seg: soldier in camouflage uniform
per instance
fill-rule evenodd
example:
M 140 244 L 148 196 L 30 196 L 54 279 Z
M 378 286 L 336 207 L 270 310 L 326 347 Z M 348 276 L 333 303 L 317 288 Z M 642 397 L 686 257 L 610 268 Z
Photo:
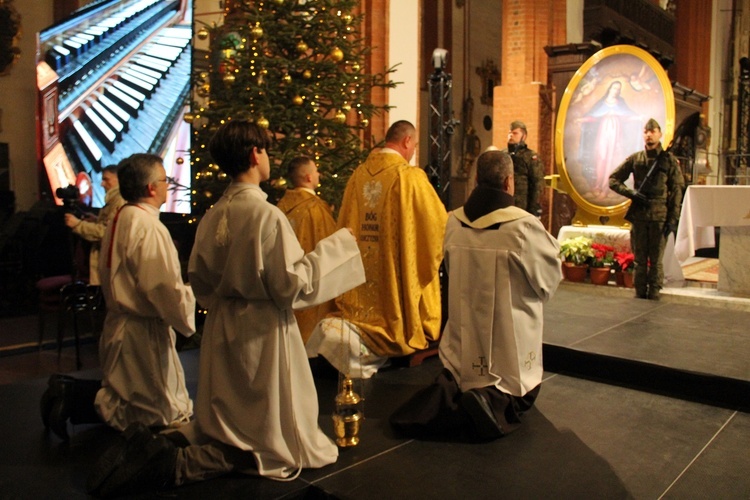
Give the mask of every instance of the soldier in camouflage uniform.
M 528 148 L 525 142 L 527 131 L 525 124 L 520 121 L 513 121 L 510 125 L 510 130 L 508 136 L 508 148 L 502 151 L 510 155 L 514 164 L 515 205 L 538 217 L 541 215 L 540 197 L 544 186 L 544 168 L 536 152 Z
M 664 277 L 662 259 L 667 236 L 676 229 L 680 214 L 684 183 L 684 178 L 677 161 L 672 154 L 663 150 L 660 141 L 662 134 L 659 124 L 652 117 L 644 127 L 645 150 L 632 154 L 610 175 L 609 182 L 610 189 L 633 200 L 625 217 L 632 224 L 631 235 L 631 246 L 635 255 L 634 282 L 637 297 L 658 300 Z M 628 187 L 623 183 L 633 174 L 635 190 Z

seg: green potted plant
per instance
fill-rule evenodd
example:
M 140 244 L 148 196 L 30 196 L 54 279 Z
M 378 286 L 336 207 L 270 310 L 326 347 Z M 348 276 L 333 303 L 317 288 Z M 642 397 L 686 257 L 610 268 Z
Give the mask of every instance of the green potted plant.
M 583 281 L 586 275 L 589 260 L 594 257 L 594 251 L 592 247 L 593 239 L 583 236 L 571 238 L 562 241 L 560 245 L 560 252 L 563 262 L 563 271 L 565 278 L 571 281 Z

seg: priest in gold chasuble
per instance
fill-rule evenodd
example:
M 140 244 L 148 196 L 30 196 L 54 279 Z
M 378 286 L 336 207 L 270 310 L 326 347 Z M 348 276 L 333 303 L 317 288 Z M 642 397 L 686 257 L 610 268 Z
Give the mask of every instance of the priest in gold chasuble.
M 336 231 L 336 223 L 333 218 L 331 206 L 321 199 L 314 190 L 319 185 L 320 175 L 316 165 L 311 157 L 301 156 L 293 159 L 289 164 L 287 178 L 294 187 L 287 190 L 282 198 L 278 202 L 277 206 L 287 217 L 305 253 L 309 253 L 314 250 L 318 242 Z M 302 310 L 296 310 L 295 315 L 303 341 L 307 341 L 318 322 L 335 309 L 333 301 L 329 301 L 322 304 Z
M 323 355 L 338 369 L 356 376 L 369 376 L 390 357 L 407 355 L 428 348 L 429 342 L 439 340 L 441 320 L 441 301 L 438 271 L 442 258 L 442 244 L 447 216 L 445 208 L 423 170 L 409 165 L 416 147 L 417 135 L 413 125 L 406 121 L 398 121 L 391 126 L 387 134 L 385 147 L 372 152 L 364 164 L 357 168 L 348 182 L 339 216 L 338 226 L 351 228 L 356 236 L 365 268 L 367 281 L 336 299 L 337 312 L 319 324 L 307 345 L 309 356 Z M 342 344 L 352 348 L 341 357 Z M 372 370 L 358 366 L 359 361 L 371 365 Z

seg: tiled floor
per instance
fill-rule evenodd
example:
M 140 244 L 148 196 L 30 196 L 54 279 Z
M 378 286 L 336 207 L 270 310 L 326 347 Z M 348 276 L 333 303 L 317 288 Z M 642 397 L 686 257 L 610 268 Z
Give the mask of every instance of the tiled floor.
M 239 476 L 217 479 L 164 492 L 158 497 L 187 498 L 320 498 L 377 499 L 390 498 L 428 499 L 438 498 L 750 498 L 750 453 L 750 414 L 727 406 L 713 406 L 646 390 L 548 372 L 536 405 L 526 416 L 524 425 L 515 433 L 492 443 L 474 444 L 406 440 L 394 436 L 386 422 L 391 412 L 419 388 L 427 384 L 440 368 L 438 359 L 432 358 L 421 366 L 381 372 L 363 386 L 366 416 L 359 446 L 341 451 L 338 463 L 318 470 L 305 470 L 296 481 L 282 482 Z M 634 368 L 660 365 L 667 372 L 689 371 L 707 379 L 716 376 L 740 384 L 750 382 L 750 339 L 746 330 L 748 310 L 694 293 L 687 298 L 668 292 L 660 303 L 633 299 L 631 290 L 565 284 L 545 309 L 545 341 L 548 346 L 580 351 L 584 363 L 590 358 L 635 360 Z M 24 371 L 11 383 L 0 386 L 0 407 L 5 423 L 0 431 L 0 497 L 35 498 L 86 498 L 84 485 L 88 469 L 115 434 L 100 426 L 77 427 L 69 446 L 44 432 L 37 409 L 49 366 L 57 359 L 55 350 L 0 357 L 0 373 L 7 380 Z M 316 379 L 320 404 L 320 426 L 330 434 L 336 379 L 322 377 Z M 198 350 L 181 352 L 190 390 L 196 387 Z M 84 375 L 96 376 L 94 342 L 85 346 Z M 72 346 L 63 349 L 64 363 L 69 363 Z M 37 368 L 22 370 L 24 364 L 38 364 Z M 545 353 L 545 362 L 556 362 Z

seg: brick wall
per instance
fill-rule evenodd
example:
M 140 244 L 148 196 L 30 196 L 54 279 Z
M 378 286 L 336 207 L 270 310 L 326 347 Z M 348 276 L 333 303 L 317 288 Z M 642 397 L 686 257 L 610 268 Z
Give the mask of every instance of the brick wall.
M 382 71 L 388 66 L 388 18 L 389 0 L 362 0 L 363 11 L 367 13 L 364 19 L 363 33 L 370 47 L 375 47 L 366 58 L 365 71 L 369 73 L 377 73 Z M 366 142 L 365 147 L 369 146 L 370 136 L 376 141 L 383 140 L 388 127 L 388 115 L 384 113 L 371 118 L 369 130 L 365 138 Z M 372 102 L 376 105 L 382 105 L 388 102 L 387 89 L 381 89 L 377 88 L 372 91 Z

